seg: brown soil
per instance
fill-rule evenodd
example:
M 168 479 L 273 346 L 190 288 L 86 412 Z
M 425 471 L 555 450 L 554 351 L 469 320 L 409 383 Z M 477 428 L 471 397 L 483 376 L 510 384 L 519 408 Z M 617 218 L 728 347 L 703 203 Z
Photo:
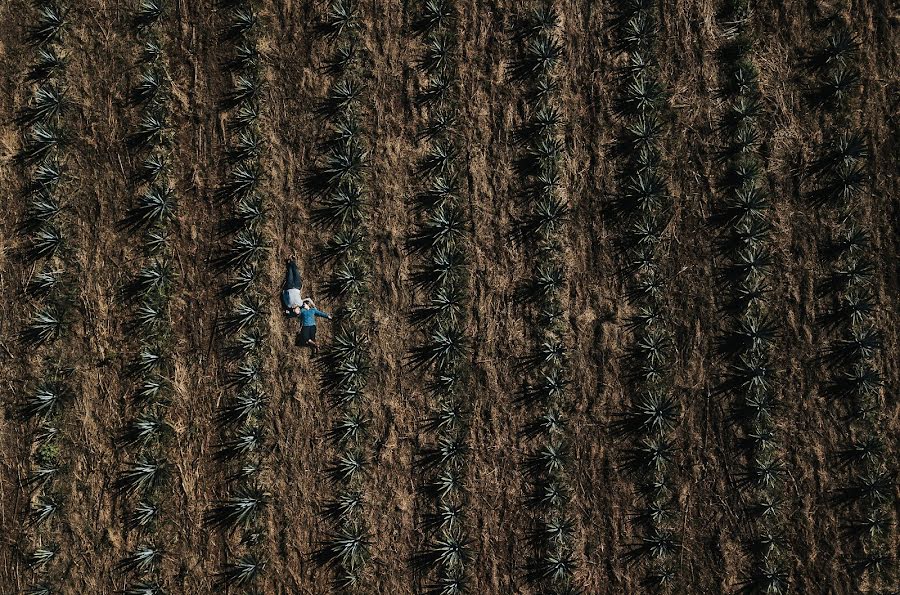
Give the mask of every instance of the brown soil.
M 78 105 L 71 117 L 69 204 L 80 286 L 79 317 L 62 355 L 80 389 L 63 425 L 67 515 L 58 530 L 67 568 L 66 593 L 109 593 L 124 586 L 113 566 L 133 541 L 124 534 L 111 482 L 124 459 L 112 446 L 125 414 L 121 371 L 135 348 L 122 331 L 127 312 L 115 293 L 134 268 L 138 250 L 114 227 L 128 206 L 124 138 L 134 114 L 123 105 L 137 51 L 121 1 L 90 0 L 73 4 L 68 85 Z M 677 476 L 683 522 L 679 593 L 732 593 L 744 567 L 740 544 L 748 532 L 733 483 L 738 454 L 722 401 L 709 394 L 726 365 L 715 354 L 714 341 L 722 329 L 715 273 L 719 264 L 707 219 L 715 202 L 714 126 L 722 108 L 714 93 L 719 73 L 714 53 L 721 43 L 711 0 L 664 2 L 660 61 L 671 96 L 671 127 L 665 143 L 675 210 L 665 268 L 673 284 L 669 301 L 677 337 L 676 385 L 684 408 Z M 574 399 L 570 416 L 579 579 L 586 593 L 640 593 L 640 570 L 626 565 L 621 554 L 634 538 L 626 515 L 634 500 L 633 484 L 616 470 L 621 450 L 608 432 L 608 422 L 625 404 L 621 378 L 627 314 L 608 211 L 613 182 L 615 60 L 609 27 L 613 1 L 561 0 L 566 54 L 562 85 L 571 159 L 567 181 L 574 208 L 567 249 Z M 508 240 L 515 206 L 510 132 L 522 116 L 521 92 L 504 78 L 505 60 L 513 53 L 508 33 L 518 2 L 460 0 L 462 112 L 471 209 L 473 294 L 470 317 L 474 348 L 470 531 L 474 553 L 472 593 L 530 593 L 521 576 L 527 554 L 519 430 L 525 420 L 511 401 L 520 381 L 512 359 L 527 352 L 525 318 L 513 292 L 526 273 L 526 255 Z M 828 496 L 836 486 L 831 455 L 842 440 L 845 424 L 821 393 L 824 371 L 815 358 L 826 339 L 816 322 L 823 310 L 813 291 L 827 271 L 818 250 L 835 220 L 827 212 L 811 209 L 801 197 L 798 172 L 829 124 L 806 106 L 797 56 L 812 43 L 831 2 L 756 2 L 757 57 L 769 117 L 765 147 L 774 202 L 779 270 L 776 289 L 783 332 L 777 358 L 781 396 L 787 405 L 779 424 L 789 466 L 787 539 L 794 554 L 790 574 L 793 593 L 851 592 L 838 513 Z M 180 212 L 175 241 L 179 279 L 174 309 L 177 398 L 169 415 L 178 432 L 170 453 L 175 467 L 167 500 L 165 581 L 174 593 L 207 594 L 232 542 L 201 527 L 202 512 L 222 490 L 221 470 L 212 459 L 213 411 L 223 393 L 220 367 L 215 362 L 218 279 L 211 279 L 208 263 L 217 246 L 216 224 L 222 216 L 209 197 L 221 174 L 222 125 L 215 106 L 226 85 L 219 66 L 223 50 L 214 33 L 222 20 L 212 1 L 174 0 L 165 35 L 175 90 L 176 167 Z M 374 321 L 372 399 L 374 464 L 368 488 L 373 547 L 369 593 L 411 593 L 417 582 L 408 560 L 422 542 L 414 492 L 420 480 L 412 465 L 426 403 L 418 376 L 403 363 L 415 337 L 402 318 L 418 298 L 407 277 L 414 262 L 402 246 L 415 221 L 405 206 L 417 183 L 410 171 L 420 150 L 415 139 L 413 42 L 402 6 L 363 0 L 364 37 L 371 62 L 368 127 L 371 161 Z M 267 481 L 276 497 L 268 518 L 268 558 L 264 593 L 325 593 L 329 575 L 309 560 L 322 529 L 316 507 L 329 489 L 323 472 L 331 454 L 322 437 L 330 419 L 308 353 L 294 348 L 291 330 L 273 306 L 268 358 L 272 412 Z M 268 63 L 265 122 L 273 249 L 268 271 L 274 301 L 285 254 L 309 254 L 320 241 L 299 182 L 312 163 L 320 130 L 311 108 L 325 90 L 322 43 L 313 35 L 314 2 L 261 1 Z M 871 140 L 874 183 L 864 218 L 880 257 L 876 286 L 885 338 L 881 366 L 886 380 L 888 460 L 897 461 L 900 413 L 895 396 L 898 383 L 898 240 L 900 45 L 897 15 L 881 0 L 853 0 L 847 12 L 863 44 L 864 99 L 854 117 Z M 0 388 L 7 411 L 0 424 L 0 592 L 20 592 L 32 578 L 20 559 L 26 498 L 19 484 L 27 467 L 28 443 L 13 408 L 33 364 L 14 337 L 31 310 L 21 291 L 32 272 L 18 258 L 21 170 L 7 165 L 0 169 Z M 0 157 L 10 158 L 20 146 L 12 116 L 25 99 L 23 34 L 28 1 L 8 0 L 0 5 Z

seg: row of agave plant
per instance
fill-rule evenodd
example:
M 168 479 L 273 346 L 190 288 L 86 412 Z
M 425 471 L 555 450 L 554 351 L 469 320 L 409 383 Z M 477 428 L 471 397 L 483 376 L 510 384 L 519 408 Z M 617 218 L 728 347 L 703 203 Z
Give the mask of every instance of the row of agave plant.
M 770 294 L 773 259 L 771 248 L 771 204 L 768 196 L 764 162 L 760 155 L 761 127 L 764 111 L 753 54 L 752 12 L 750 3 L 744 0 L 730 0 L 723 14 L 722 82 L 719 92 L 726 106 L 720 122 L 721 146 L 719 156 L 726 166 L 718 190 L 724 195 L 713 216 L 720 228 L 720 249 L 726 258 L 721 273 L 729 290 L 723 308 L 727 313 L 730 326 L 720 338 L 718 352 L 729 362 L 729 372 L 718 390 L 731 398 L 730 421 L 739 428 L 739 445 L 746 457 L 737 482 L 749 501 L 745 511 L 752 534 L 743 544 L 751 566 L 742 582 L 742 588 L 753 593 L 783 593 L 788 588 L 785 543 L 780 528 L 785 521 L 782 509 L 782 485 L 785 468 L 777 426 L 779 406 L 776 386 L 773 382 L 771 358 L 777 337 Z
M 836 23 L 823 46 L 811 52 L 806 63 L 815 80 L 811 97 L 829 119 L 824 142 L 807 170 L 810 202 L 833 215 L 837 232 L 823 251 L 832 273 L 819 287 L 820 296 L 829 304 L 822 328 L 836 337 L 825 349 L 821 357 L 832 376 L 826 388 L 827 396 L 840 405 L 846 425 L 842 430 L 844 444 L 836 456 L 842 485 L 835 493 L 836 504 L 841 505 L 846 549 L 853 552 L 848 564 L 862 591 L 888 593 L 892 578 L 896 581 L 896 542 L 891 542 L 891 527 L 895 525 L 896 470 L 885 456 L 883 382 L 879 359 L 883 348 L 883 333 L 879 327 L 876 289 L 877 273 L 871 234 L 865 229 L 868 207 L 866 199 L 873 193 L 869 177 L 869 149 L 863 126 L 856 115 L 862 80 L 856 61 L 861 43 L 845 23 Z
M 646 563 L 645 588 L 657 590 L 671 589 L 677 578 L 673 559 L 681 544 L 673 524 L 677 503 L 672 471 L 677 450 L 673 430 L 680 418 L 680 407 L 672 385 L 673 344 L 665 303 L 666 280 L 660 256 L 666 245 L 665 232 L 671 213 L 671 200 L 661 161 L 659 142 L 665 131 L 665 112 L 666 98 L 655 57 L 658 26 L 656 4 L 653 0 L 625 0 L 613 21 L 624 63 L 620 73 L 620 93 L 616 108 L 623 125 L 618 146 L 624 162 L 618 177 L 619 190 L 611 213 L 623 230 L 618 240 L 623 254 L 627 296 L 635 312 L 628 325 L 633 336 L 625 360 L 627 375 L 625 389 L 631 400 L 625 410 L 618 413 L 613 423 L 614 433 L 627 440 L 621 468 L 635 478 L 640 505 L 629 515 L 638 539 L 625 553 L 627 563 Z
M 371 263 L 367 217 L 368 208 L 367 169 L 369 158 L 362 112 L 363 102 L 364 53 L 358 2 L 354 0 L 334 0 L 324 8 L 317 25 L 318 33 L 330 52 L 324 62 L 324 70 L 331 78 L 330 88 L 314 110 L 326 130 L 318 146 L 319 155 L 304 182 L 305 190 L 315 201 L 311 217 L 313 224 L 329 230 L 332 235 L 319 247 L 318 258 L 332 269 L 326 285 L 326 294 L 338 304 L 334 337 L 318 358 L 322 368 L 321 389 L 335 415 L 326 435 L 335 452 L 326 472 L 333 491 L 320 507 L 326 528 L 313 557 L 318 564 L 331 570 L 333 589 L 338 592 L 367 591 L 365 579 L 368 564 L 370 539 L 364 513 L 369 415 L 368 377 L 370 364 L 367 330 L 371 319 L 368 285 Z
M 213 203 L 227 214 L 218 224 L 224 247 L 213 261 L 214 268 L 228 277 L 221 290 L 229 311 L 218 321 L 216 332 L 226 339 L 219 354 L 224 371 L 226 396 L 215 413 L 214 422 L 221 435 L 212 456 L 225 470 L 224 494 L 207 509 L 203 521 L 207 529 L 223 531 L 229 556 L 217 576 L 217 583 L 223 588 L 238 588 L 249 594 L 263 592 L 255 588 L 268 562 L 261 551 L 266 546 L 265 511 L 271 499 L 262 476 L 265 457 L 265 423 L 270 400 L 266 390 L 265 351 L 268 329 L 264 297 L 270 285 L 264 272 L 264 263 L 270 251 L 264 228 L 267 213 L 266 200 L 261 190 L 263 149 L 260 116 L 263 105 L 263 61 L 259 49 L 261 30 L 258 14 L 250 0 L 220 0 L 224 23 L 219 33 L 225 54 L 222 64 L 223 73 L 231 85 L 220 100 L 220 109 L 227 114 L 226 125 L 227 143 L 222 152 L 226 172 L 213 194 Z
M 520 189 L 520 215 L 516 222 L 515 237 L 531 256 L 532 273 L 522 289 L 523 301 L 530 306 L 531 350 L 520 363 L 526 381 L 516 401 L 529 420 L 520 432 L 529 444 L 522 464 L 528 487 L 524 500 L 530 512 L 529 544 L 532 549 L 524 578 L 543 593 L 569 594 L 578 592 L 575 580 L 574 526 L 568 511 L 571 493 L 566 438 L 566 415 L 570 382 L 566 344 L 569 328 L 563 312 L 562 300 L 566 287 L 564 258 L 566 223 L 569 208 L 562 181 L 565 171 L 567 148 L 563 134 L 557 69 L 564 57 L 564 48 L 559 30 L 560 17 L 552 2 L 542 2 L 521 16 L 514 31 L 518 48 L 517 57 L 511 67 L 511 78 L 524 89 L 525 118 L 512 137 L 521 150 L 514 167 L 523 183 Z
M 173 281 L 168 261 L 171 251 L 168 241 L 169 227 L 177 211 L 168 156 L 171 139 L 166 123 L 171 101 L 165 56 L 158 32 L 163 14 L 161 0 L 140 0 L 132 12 L 132 26 L 139 46 L 138 73 L 128 93 L 128 103 L 135 108 L 136 123 L 125 141 L 133 165 L 130 186 L 135 198 L 120 223 L 121 230 L 128 235 L 140 235 L 143 260 L 140 270 L 121 288 L 125 303 L 138 306 L 129 309 L 128 334 L 137 339 L 136 353 L 126 367 L 126 376 L 133 384 L 128 402 L 124 404 L 126 419 L 116 443 L 131 455 L 116 479 L 115 489 L 125 503 L 124 529 L 134 536 L 134 544 L 117 565 L 117 570 L 129 577 L 125 593 L 145 595 L 164 593 L 158 576 L 165 552 L 154 536 L 165 520 L 162 482 L 167 466 L 165 454 L 172 427 L 166 421 L 167 408 L 171 398 L 172 368 L 170 348 L 171 328 L 168 311 L 168 297 Z
M 417 137 L 424 149 L 413 174 L 422 182 L 411 202 L 419 221 L 407 241 L 407 248 L 418 260 L 412 279 L 413 287 L 425 296 L 410 313 L 410 323 L 419 329 L 418 342 L 411 354 L 412 366 L 423 374 L 429 402 L 416 464 L 423 475 L 421 496 L 423 513 L 420 523 L 425 537 L 413 560 L 416 571 L 426 580 L 424 592 L 445 595 L 468 592 L 470 553 L 466 514 L 468 499 L 464 479 L 467 464 L 469 429 L 468 376 L 465 333 L 468 279 L 464 245 L 467 233 L 468 217 L 464 210 L 460 181 L 466 165 L 459 153 L 459 108 L 457 10 L 452 0 L 426 0 L 415 3 L 411 21 L 414 33 L 421 39 L 421 49 L 415 64 L 420 83 L 414 103 L 420 114 Z
M 66 244 L 66 209 L 60 198 L 66 182 L 66 135 L 64 130 L 67 102 L 65 84 L 66 77 L 65 30 L 68 23 L 68 11 L 55 1 L 36 1 L 25 40 L 35 56 L 25 78 L 32 94 L 19 111 L 15 122 L 22 128 L 23 141 L 16 158 L 28 180 L 23 188 L 25 209 L 20 228 L 27 239 L 23 250 L 24 261 L 36 270 L 24 292 L 37 308 L 32 318 L 19 332 L 21 349 L 40 359 L 29 374 L 28 381 L 31 385 L 19 406 L 19 415 L 24 423 L 34 424 L 30 437 L 31 468 L 22 488 L 28 491 L 29 509 L 22 534 L 24 562 L 33 573 L 34 581 L 24 592 L 34 595 L 55 593 L 63 576 L 59 544 L 54 539 L 65 522 L 64 497 L 59 493 L 66 482 L 60 444 L 65 438 L 61 430 L 65 408 L 74 398 L 71 382 L 72 370 L 65 367 L 64 357 L 56 349 L 73 312 L 75 284 L 69 278 L 75 265 Z

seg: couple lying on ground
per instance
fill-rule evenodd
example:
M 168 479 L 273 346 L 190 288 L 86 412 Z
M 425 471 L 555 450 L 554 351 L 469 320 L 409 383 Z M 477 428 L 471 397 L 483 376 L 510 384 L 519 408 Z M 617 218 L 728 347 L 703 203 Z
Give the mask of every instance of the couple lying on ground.
M 318 346 L 316 342 L 316 317 L 322 317 L 331 320 L 331 315 L 317 309 L 311 297 L 301 297 L 302 280 L 294 258 L 285 259 L 287 268 L 282 298 L 285 316 L 292 318 L 300 318 L 300 334 L 299 341 L 301 346 L 311 346 L 314 354 L 318 353 Z

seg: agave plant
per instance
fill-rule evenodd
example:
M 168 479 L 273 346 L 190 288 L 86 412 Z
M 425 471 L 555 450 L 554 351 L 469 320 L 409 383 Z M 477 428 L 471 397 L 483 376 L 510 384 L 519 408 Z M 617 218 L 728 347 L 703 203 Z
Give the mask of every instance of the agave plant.
M 258 272 L 255 266 L 249 264 L 241 267 L 230 277 L 225 287 L 224 292 L 225 296 L 232 296 L 241 295 L 250 290 L 257 279 Z
M 328 152 L 323 162 L 312 171 L 306 180 L 306 186 L 309 191 L 319 195 L 329 192 L 334 192 L 349 186 L 355 186 L 367 165 L 368 153 L 358 141 L 351 140 L 332 147 Z M 353 193 L 359 193 L 359 189 L 354 189 Z
M 353 80 L 348 78 L 342 78 L 335 82 L 316 108 L 316 114 L 323 118 L 332 118 L 341 115 L 347 116 L 351 111 L 354 104 L 362 93 L 363 89 L 361 85 Z
M 44 82 L 48 80 L 56 74 L 64 70 L 66 62 L 64 58 L 57 54 L 55 50 L 50 47 L 38 49 L 37 58 L 28 72 L 26 78 L 28 82 Z
M 576 568 L 574 560 L 568 552 L 564 551 L 560 552 L 548 552 L 541 557 L 530 562 L 526 574 L 526 579 L 531 582 L 536 583 L 543 581 L 551 581 L 555 583 L 565 583 L 571 579 Z
M 408 247 L 415 252 L 445 248 L 457 240 L 464 234 L 465 217 L 461 210 L 454 207 L 438 207 L 432 211 L 413 236 L 407 242 Z
M 720 343 L 720 351 L 727 354 L 734 355 L 747 352 L 765 352 L 777 336 L 777 326 L 769 316 L 756 316 L 750 315 L 742 317 L 738 320 L 737 326 L 723 337 Z
M 263 173 L 261 167 L 257 164 L 238 163 L 222 185 L 215 190 L 214 197 L 217 202 L 222 203 L 232 201 L 236 201 L 247 198 L 257 187 L 262 177 Z
M 32 503 L 28 515 L 27 526 L 32 527 L 45 523 L 59 511 L 59 505 L 52 497 L 42 496 Z
M 445 531 L 430 543 L 425 550 L 414 555 L 412 564 L 417 568 L 423 570 L 438 568 L 452 569 L 463 567 L 470 557 L 470 540 L 458 531 Z
M 447 34 L 435 34 L 427 36 L 425 43 L 425 47 L 417 63 L 417 68 L 424 74 L 430 75 L 445 68 L 452 48 L 452 39 Z
M 30 487 L 35 491 L 41 488 L 46 484 L 56 478 L 60 470 L 59 466 L 51 465 L 40 465 L 32 470 L 24 482 L 25 486 Z
M 850 95 L 858 89 L 861 83 L 860 72 L 855 68 L 850 66 L 838 65 L 827 73 L 821 78 L 815 91 L 815 100 L 819 103 L 828 106 L 836 106 L 845 103 Z
M 358 261 L 354 260 L 343 264 L 336 270 L 327 285 L 327 290 L 330 295 L 340 297 L 356 295 L 362 292 L 364 288 L 366 279 L 366 270 L 364 265 Z
M 118 439 L 119 444 L 123 446 L 145 445 L 154 440 L 158 440 L 162 435 L 170 431 L 171 428 L 162 416 L 152 412 L 142 412 L 132 419 L 128 423 L 122 431 Z
M 47 161 L 36 166 L 32 172 L 29 188 L 33 193 L 48 193 L 55 189 L 62 176 L 62 171 L 60 165 L 54 161 Z
M 34 233 L 45 228 L 49 228 L 52 221 L 58 217 L 62 210 L 61 206 L 55 197 L 45 190 L 41 190 L 34 195 L 28 204 L 26 208 L 21 226 L 22 230 L 29 233 Z
M 45 84 L 37 88 L 28 105 L 21 110 L 16 119 L 17 124 L 21 126 L 29 126 L 39 122 L 49 123 L 54 118 L 58 115 L 65 105 L 64 94 L 55 87 L 49 84 Z
M 758 593 L 762 593 L 774 595 L 779 595 L 787 592 L 788 586 L 787 573 L 781 569 L 774 560 L 765 560 L 761 567 L 757 568 L 751 576 L 742 581 L 740 592 L 749 594 Z
M 234 48 L 234 53 L 232 57 L 224 62 L 223 68 L 233 73 L 252 71 L 257 68 L 260 60 L 260 55 L 258 50 L 255 45 L 251 43 L 244 42 L 237 44 Z
M 439 109 L 432 110 L 429 115 L 427 123 L 423 126 L 417 134 L 418 139 L 432 142 L 441 141 L 446 141 L 451 135 L 457 124 L 457 113 L 453 109 Z
M 359 229 L 355 227 L 351 229 L 342 229 L 329 239 L 323 247 L 319 258 L 326 263 L 340 258 L 346 258 L 360 246 L 363 240 L 363 232 Z
M 216 422 L 221 426 L 236 426 L 245 423 L 262 412 L 268 402 L 268 397 L 256 388 L 251 388 L 242 392 L 227 405 L 220 409 L 216 416 Z
M 565 420 L 559 411 L 551 409 L 525 424 L 521 432 L 524 437 L 531 439 L 538 437 L 548 437 L 562 434 L 566 425 Z
M 25 562 L 30 569 L 34 571 L 40 569 L 53 561 L 59 553 L 59 545 L 52 544 L 47 546 L 39 547 L 29 552 L 25 557 Z
M 879 503 L 889 501 L 895 485 L 896 478 L 891 474 L 885 471 L 874 470 L 862 473 L 852 479 L 849 485 L 836 491 L 835 499 L 838 503 L 847 504 L 862 502 Z
M 871 360 L 883 345 L 882 333 L 876 328 L 869 325 L 854 328 L 850 330 L 849 336 L 839 338 L 829 347 L 826 357 L 833 362 L 840 364 L 856 364 Z
M 164 118 L 161 114 L 145 113 L 138 122 L 136 130 L 129 135 L 126 140 L 126 144 L 130 150 L 135 150 L 140 149 L 161 144 L 166 127 Z
M 153 69 L 150 69 L 140 74 L 137 84 L 130 90 L 129 97 L 130 104 L 135 106 L 147 104 L 153 102 L 159 97 L 164 81 L 163 74 Z
M 55 340 L 61 336 L 63 329 L 63 320 L 59 313 L 55 311 L 52 307 L 47 306 L 35 313 L 29 322 L 19 333 L 19 338 L 20 342 L 29 347 L 37 347 Z
M 224 39 L 228 41 L 237 41 L 250 34 L 257 22 L 257 18 L 250 5 L 243 5 L 232 8 L 229 17 L 229 21 L 223 33 Z
M 227 359 L 234 361 L 243 361 L 245 358 L 258 353 L 265 340 L 265 336 L 259 329 L 250 329 L 236 338 L 233 343 L 225 347 L 223 353 Z
M 631 52 L 639 51 L 648 49 L 654 41 L 657 33 L 658 27 L 656 21 L 650 13 L 643 11 L 628 15 L 628 19 L 623 19 L 620 25 L 621 30 L 619 33 L 621 41 L 622 49 Z
M 759 489 L 771 489 L 778 483 L 786 472 L 783 463 L 776 458 L 767 455 L 754 458 L 744 469 L 739 478 L 739 484 L 743 486 L 753 486 Z
M 262 376 L 262 371 L 259 365 L 255 362 L 250 361 L 241 363 L 237 368 L 227 374 L 225 380 L 225 384 L 227 388 L 235 388 L 240 390 L 258 382 Z
M 643 439 L 632 448 L 626 451 L 622 468 L 634 472 L 660 473 L 674 458 L 676 450 L 674 441 L 664 437 L 649 437 Z
M 428 303 L 415 309 L 410 317 L 411 321 L 415 324 L 428 323 L 437 320 L 450 324 L 455 323 L 464 306 L 465 294 L 464 289 L 452 284 L 440 288 L 433 294 Z
M 559 476 L 562 472 L 568 460 L 568 449 L 564 443 L 556 442 L 545 445 L 537 451 L 527 456 L 525 460 L 525 467 L 528 473 L 535 478 L 545 476 Z
M 259 109 L 257 105 L 245 103 L 238 106 L 236 110 L 233 110 L 229 119 L 226 124 L 226 128 L 229 133 L 239 132 L 248 130 L 251 125 L 259 118 Z
M 621 209 L 626 212 L 657 213 L 662 209 L 667 199 L 667 186 L 662 177 L 655 173 L 649 172 L 639 172 L 626 178 L 623 183 L 620 201 Z
M 163 11 L 163 0 L 141 0 L 135 12 L 133 19 L 135 28 L 140 32 L 146 31 L 155 25 L 159 20 Z
M 434 479 L 424 485 L 422 491 L 427 494 L 442 501 L 455 498 L 464 491 L 465 487 L 462 472 L 460 469 L 447 468 L 440 471 Z
M 361 414 L 357 412 L 347 412 L 339 419 L 334 424 L 327 434 L 329 440 L 338 445 L 358 442 L 368 422 L 368 420 Z
M 256 263 L 269 250 L 269 246 L 262 233 L 252 229 L 243 229 L 234 237 L 229 245 L 220 255 L 215 258 L 213 263 L 216 268 L 223 271 L 228 269 L 242 267 Z
M 119 473 L 114 484 L 115 490 L 120 494 L 127 496 L 140 492 L 145 493 L 159 485 L 168 465 L 163 461 L 147 457 L 141 457 L 127 464 L 125 469 Z
M 862 439 L 857 440 L 851 443 L 844 449 L 837 453 L 838 459 L 843 467 L 852 467 L 864 463 L 875 463 L 883 453 L 885 449 L 882 439 L 878 435 L 873 435 Z
M 229 161 L 233 163 L 237 163 L 258 158 L 261 152 L 262 142 L 261 138 L 252 130 L 243 130 L 238 133 L 235 140 L 226 150 L 226 156 Z
M 57 40 L 64 25 L 67 12 L 59 7 L 54 1 L 43 2 L 39 9 L 37 23 L 28 29 L 26 38 L 29 44 L 35 46 L 42 46 Z
M 642 538 L 640 543 L 633 545 L 630 551 L 626 555 L 626 559 L 630 561 L 635 561 L 641 558 L 662 559 L 672 556 L 680 546 L 680 544 L 674 535 L 670 532 L 658 529 L 653 529 L 650 534 Z
M 367 555 L 367 551 L 370 541 L 369 537 L 364 529 L 350 526 L 344 528 L 328 537 L 313 555 L 313 559 L 321 565 L 332 565 L 347 569 L 357 569 L 362 565 Z
M 131 509 L 126 514 L 124 523 L 127 530 L 145 529 L 151 526 L 159 517 L 160 511 L 159 506 L 149 501 L 141 500 Z
M 139 196 L 134 206 L 128 210 L 121 224 L 124 229 L 132 231 L 167 222 L 173 219 L 176 205 L 173 191 L 170 187 L 152 186 Z
M 61 248 L 65 241 L 61 231 L 57 227 L 52 224 L 46 224 L 35 232 L 30 243 L 25 249 L 24 255 L 29 262 L 33 263 L 41 259 L 53 257 Z
M 359 18 L 356 0 L 332 0 L 322 20 L 319 24 L 319 29 L 322 34 L 328 37 L 333 38 L 340 37 L 346 32 L 355 29 L 359 26 Z
M 255 453 L 262 448 L 264 435 L 263 428 L 256 426 L 252 426 L 240 430 L 232 437 L 216 445 L 214 455 L 215 459 L 221 462 L 235 461 L 242 457 Z
M 463 438 L 451 437 L 441 437 L 434 446 L 423 448 L 421 451 L 416 464 L 427 470 L 433 469 L 437 467 L 445 468 L 460 467 L 468 451 L 468 447 Z
M 204 515 L 204 524 L 209 527 L 219 529 L 233 529 L 239 526 L 247 526 L 255 520 L 259 513 L 268 503 L 270 495 L 256 488 L 245 488 L 240 490 L 235 494 L 216 503 Z
M 860 46 L 860 42 L 855 34 L 845 29 L 841 29 L 826 40 L 825 47 L 811 56 L 807 64 L 812 68 L 819 69 L 843 64 L 857 52 Z
M 22 146 L 17 156 L 17 160 L 28 165 L 36 164 L 46 160 L 50 157 L 54 150 L 64 144 L 65 139 L 59 130 L 53 127 L 37 122 L 30 127 L 24 137 Z
M 170 265 L 165 261 L 155 260 L 147 266 L 142 267 L 130 282 L 123 287 L 123 295 L 126 299 L 130 300 L 147 296 L 151 294 L 164 293 L 172 281 L 173 274 Z
M 626 410 L 612 425 L 616 433 L 627 434 L 659 435 L 670 429 L 677 423 L 680 412 L 680 408 L 675 397 L 665 391 L 646 391 L 637 402 Z
M 413 26 L 416 31 L 426 35 L 430 34 L 447 26 L 456 14 L 451 0 L 426 0 L 420 10 L 414 21 Z
M 458 246 L 452 245 L 443 247 L 439 246 L 430 253 L 425 261 L 420 264 L 413 272 L 411 276 L 414 285 L 418 288 L 429 290 L 444 285 L 463 271 L 466 264 L 466 257 L 464 253 Z
M 360 221 L 364 200 L 361 188 L 355 184 L 340 184 L 332 191 L 326 194 L 317 204 L 312 213 L 312 220 L 325 225 L 343 227 L 349 222 L 355 222 Z
M 343 523 L 355 517 L 362 509 L 363 504 L 362 493 L 358 491 L 349 490 L 340 492 L 331 500 L 324 504 L 322 514 L 326 519 L 336 523 Z
M 164 554 L 163 550 L 151 544 L 143 544 L 138 546 L 130 552 L 116 565 L 116 569 L 121 572 L 134 572 L 140 574 L 145 574 L 151 571 L 157 567 L 161 561 Z
M 221 101 L 221 107 L 225 110 L 231 110 L 241 105 L 252 104 L 257 101 L 262 91 L 262 81 L 254 76 L 247 76 L 241 75 L 236 77 L 234 85 L 225 95 Z
M 217 580 L 220 585 L 226 587 L 238 586 L 243 586 L 254 581 L 259 574 L 263 571 L 266 565 L 266 561 L 251 554 L 240 557 L 234 562 L 227 563 L 222 571 L 217 574 Z
M 563 48 L 561 43 L 554 37 L 547 33 L 542 33 L 528 39 L 525 44 L 523 55 L 511 68 L 511 75 L 516 80 L 536 79 L 549 76 L 562 57 Z
M 438 369 L 443 370 L 449 368 L 453 362 L 463 354 L 467 346 L 467 341 L 462 330 L 451 324 L 446 326 L 439 325 L 431 331 L 425 343 L 415 348 L 410 356 L 410 360 L 415 368 L 432 365 L 436 365 Z
M 166 595 L 166 593 L 162 587 L 158 583 L 152 582 L 147 582 L 140 581 L 130 584 L 124 590 L 119 592 L 122 595 Z
M 33 392 L 28 395 L 20 407 L 19 412 L 22 419 L 27 420 L 33 419 L 37 417 L 46 418 L 53 416 L 59 406 L 65 401 L 70 399 L 72 395 L 64 384 L 56 382 L 40 384 Z
M 664 97 L 664 93 L 661 86 L 655 79 L 645 74 L 636 76 L 626 85 L 622 101 L 622 107 L 624 111 L 635 114 L 648 113 L 655 111 Z
M 563 371 L 558 369 L 553 369 L 544 374 L 535 382 L 528 382 L 524 384 L 521 394 L 516 398 L 517 403 L 527 406 L 538 404 L 552 403 L 562 397 L 566 387 L 570 381 L 566 379 Z
M 416 99 L 417 104 L 421 106 L 432 106 L 441 104 L 449 99 L 454 80 L 450 74 L 443 72 L 430 77 L 426 84 L 420 91 Z
M 342 483 L 349 484 L 362 475 L 366 467 L 366 460 L 362 452 L 356 451 L 347 451 L 338 458 L 328 469 L 328 474 L 332 481 L 336 483 Z
M 357 54 L 357 46 L 356 41 L 351 39 L 335 48 L 333 54 L 329 57 L 324 66 L 324 71 L 332 75 L 337 76 L 343 75 L 355 61 Z

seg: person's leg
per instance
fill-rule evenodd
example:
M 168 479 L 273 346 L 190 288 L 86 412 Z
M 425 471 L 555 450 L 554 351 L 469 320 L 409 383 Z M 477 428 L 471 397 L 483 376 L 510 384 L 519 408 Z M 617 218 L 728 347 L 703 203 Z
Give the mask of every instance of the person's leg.
M 316 341 L 316 334 L 317 326 L 312 326 L 310 329 L 310 337 L 308 343 L 312 348 L 314 355 L 318 353 L 318 345 Z
M 287 265 L 286 288 L 289 289 L 293 288 L 296 289 L 300 289 L 302 284 L 299 270 L 294 260 L 290 260 Z

